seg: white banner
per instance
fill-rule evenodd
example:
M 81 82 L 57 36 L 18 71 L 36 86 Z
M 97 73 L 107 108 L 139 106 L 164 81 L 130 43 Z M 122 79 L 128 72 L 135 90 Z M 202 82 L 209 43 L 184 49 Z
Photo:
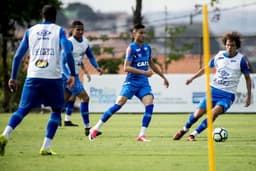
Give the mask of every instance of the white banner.
M 189 85 L 185 85 L 185 81 L 193 75 L 191 74 L 168 74 L 166 76 L 170 84 L 169 88 L 165 88 L 163 84 L 163 80 L 157 75 L 153 75 L 150 79 L 150 81 L 154 95 L 154 113 L 185 113 L 194 111 L 198 104 L 200 100 L 205 94 L 205 77 L 203 76 L 195 80 Z M 116 100 L 119 95 L 122 85 L 126 75 L 92 75 L 92 79 L 91 82 L 87 82 L 84 76 L 84 86 L 86 90 L 90 97 L 90 112 L 104 112 L 108 108 L 114 104 Z M 244 107 L 246 94 L 247 93 L 245 80 L 243 76 L 241 78 L 237 93 L 235 102 L 232 106 L 227 112 L 242 113 L 256 113 L 256 74 L 251 74 L 252 82 L 252 97 L 251 104 L 248 108 Z M 129 100 L 121 109 L 119 112 L 126 113 L 140 113 L 144 112 L 144 106 L 134 95 L 133 99 Z

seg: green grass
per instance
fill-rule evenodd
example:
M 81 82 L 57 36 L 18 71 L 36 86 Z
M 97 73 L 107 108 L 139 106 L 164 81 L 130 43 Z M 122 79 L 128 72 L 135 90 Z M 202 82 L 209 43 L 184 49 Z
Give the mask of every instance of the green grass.
M 84 136 L 84 130 L 82 126 L 82 122 L 79 114 L 73 114 L 72 118 L 75 123 L 79 123 L 79 127 L 60 127 L 52 144 L 52 148 L 59 154 L 55 156 L 40 156 L 39 152 L 45 132 L 45 127 L 48 120 L 48 114 L 29 114 L 15 130 L 11 136 L 11 138 L 7 145 L 5 156 L 0 157 L 0 171 L 82 171 L 168 171 L 205 171 L 209 170 L 208 163 L 208 148 L 206 131 L 199 136 L 195 142 L 188 142 L 183 139 L 179 141 L 174 141 L 170 138 L 178 129 L 182 127 L 188 116 L 183 114 L 169 115 L 154 114 L 150 127 L 147 132 L 147 136 L 152 140 L 148 143 L 136 142 L 135 140 L 140 128 L 142 115 L 122 114 L 118 114 L 111 118 L 107 124 L 102 127 L 103 134 L 94 141 L 89 143 L 88 138 Z M 215 154 L 215 161 L 216 171 L 253 171 L 256 167 L 256 135 L 255 131 L 256 119 L 256 115 L 225 114 L 227 115 L 220 116 L 214 124 L 215 127 L 222 126 L 226 128 L 230 134 L 227 142 L 214 144 Z M 10 114 L 0 114 L 0 130 L 2 131 L 8 121 Z M 91 114 L 91 120 L 93 124 L 102 116 L 98 114 Z

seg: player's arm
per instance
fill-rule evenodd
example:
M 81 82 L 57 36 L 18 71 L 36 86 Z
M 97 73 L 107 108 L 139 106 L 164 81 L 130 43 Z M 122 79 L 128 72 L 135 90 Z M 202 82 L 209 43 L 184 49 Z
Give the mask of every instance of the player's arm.
M 246 81 L 247 95 L 245 105 L 245 107 L 248 107 L 251 103 L 251 89 L 252 85 L 250 75 L 250 68 L 248 60 L 244 57 L 243 59 L 242 57 L 241 64 L 241 70 L 244 75 L 245 81 Z
M 75 78 L 76 74 L 75 69 L 75 64 L 74 59 L 72 53 L 72 45 L 70 41 L 66 38 L 66 35 L 63 29 L 61 29 L 60 34 L 60 44 L 63 50 L 63 54 L 65 57 L 67 61 L 67 63 L 69 67 L 71 75 L 72 76 L 68 78 L 67 83 L 69 86 L 70 87 L 74 87 L 75 83 Z
M 8 81 L 8 85 L 11 92 L 15 91 L 17 88 L 17 75 L 22 59 L 26 53 L 28 49 L 28 39 L 29 33 L 27 30 L 17 50 L 13 59 L 12 66 L 12 71 L 10 80 Z
M 150 65 L 151 69 L 161 77 L 164 81 L 164 84 L 168 89 L 169 85 L 169 81 L 167 79 L 162 73 L 159 69 L 155 64 L 151 58 L 150 63 Z
M 81 61 L 81 69 L 86 76 L 87 76 L 88 82 L 92 81 L 91 80 L 91 77 L 88 71 L 84 65 L 83 61 L 82 63 Z
M 99 73 L 102 74 L 102 70 L 99 66 L 97 62 L 95 57 L 94 56 L 90 47 L 89 45 L 88 48 L 87 48 L 85 53 L 87 56 L 90 62 Z
M 141 70 L 131 66 L 132 60 L 133 60 L 133 56 L 132 51 L 130 47 L 128 47 L 126 53 L 126 58 L 124 62 L 124 71 L 127 72 L 133 73 L 136 74 L 142 74 L 148 76 L 146 77 L 150 77 L 154 74 L 153 73 L 151 70 L 146 70 L 148 71 Z

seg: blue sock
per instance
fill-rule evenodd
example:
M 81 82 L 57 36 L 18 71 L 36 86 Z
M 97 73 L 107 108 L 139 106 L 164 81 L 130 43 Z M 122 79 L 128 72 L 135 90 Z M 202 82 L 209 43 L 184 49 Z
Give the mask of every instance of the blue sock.
M 74 101 L 68 101 L 66 104 L 66 114 L 70 116 L 72 114 L 74 105 Z
M 204 130 L 207 128 L 207 119 L 204 119 L 196 129 L 196 130 L 199 134 Z
M 101 120 L 104 122 L 105 122 L 115 113 L 121 108 L 121 105 L 115 104 L 113 106 L 108 109 L 108 110 L 103 113 Z
M 88 124 L 89 122 L 89 115 L 88 102 L 81 102 L 80 105 L 80 112 L 83 119 L 84 124 Z
M 26 110 L 22 108 L 18 108 L 18 110 L 13 113 L 9 121 L 8 125 L 12 127 L 13 129 L 16 128 L 17 125 L 22 121 L 24 117 L 28 114 L 29 110 Z
M 153 104 L 149 104 L 151 105 L 147 105 L 145 108 L 145 112 L 142 120 L 142 126 L 144 127 L 148 127 L 149 124 L 151 120 L 154 106 Z
M 46 128 L 46 137 L 50 139 L 54 139 L 53 138 L 59 125 L 61 117 L 61 114 L 60 113 L 52 112 Z
M 191 127 L 198 119 L 194 117 L 194 113 L 192 112 L 189 117 L 185 125 L 185 126 L 187 129 L 191 128 Z

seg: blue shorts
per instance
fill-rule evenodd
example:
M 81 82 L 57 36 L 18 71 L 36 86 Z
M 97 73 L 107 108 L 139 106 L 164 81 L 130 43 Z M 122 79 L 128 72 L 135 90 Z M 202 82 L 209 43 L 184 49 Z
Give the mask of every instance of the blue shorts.
M 38 108 L 43 104 L 46 106 L 49 106 L 55 109 L 60 108 L 63 106 L 64 102 L 64 93 L 63 80 L 61 79 L 52 79 L 32 78 L 27 78 L 25 81 L 23 88 L 20 102 L 19 107 L 27 109 Z
M 222 106 L 224 111 L 223 113 L 225 113 L 231 106 L 232 105 L 235 98 L 235 95 L 231 93 L 226 92 L 219 89 L 217 89 L 213 87 L 211 87 L 212 104 L 212 108 L 213 107 L 217 105 Z M 206 99 L 206 95 L 200 102 L 198 107 L 201 109 L 206 109 L 206 103 L 207 105 Z
M 74 96 L 78 95 L 79 94 L 83 91 L 84 91 L 84 89 L 83 85 L 80 80 L 78 76 L 76 76 L 75 79 L 75 86 L 72 88 L 68 88 L 66 84 L 66 81 L 65 84 L 66 86 L 65 87 L 68 92 Z
M 148 95 L 152 95 L 153 96 L 152 90 L 150 85 L 147 84 L 143 86 L 136 86 L 129 84 L 124 84 L 122 87 L 122 89 L 120 93 L 120 96 L 124 96 L 128 98 L 129 99 L 131 99 L 134 95 L 141 100 L 144 96 Z

